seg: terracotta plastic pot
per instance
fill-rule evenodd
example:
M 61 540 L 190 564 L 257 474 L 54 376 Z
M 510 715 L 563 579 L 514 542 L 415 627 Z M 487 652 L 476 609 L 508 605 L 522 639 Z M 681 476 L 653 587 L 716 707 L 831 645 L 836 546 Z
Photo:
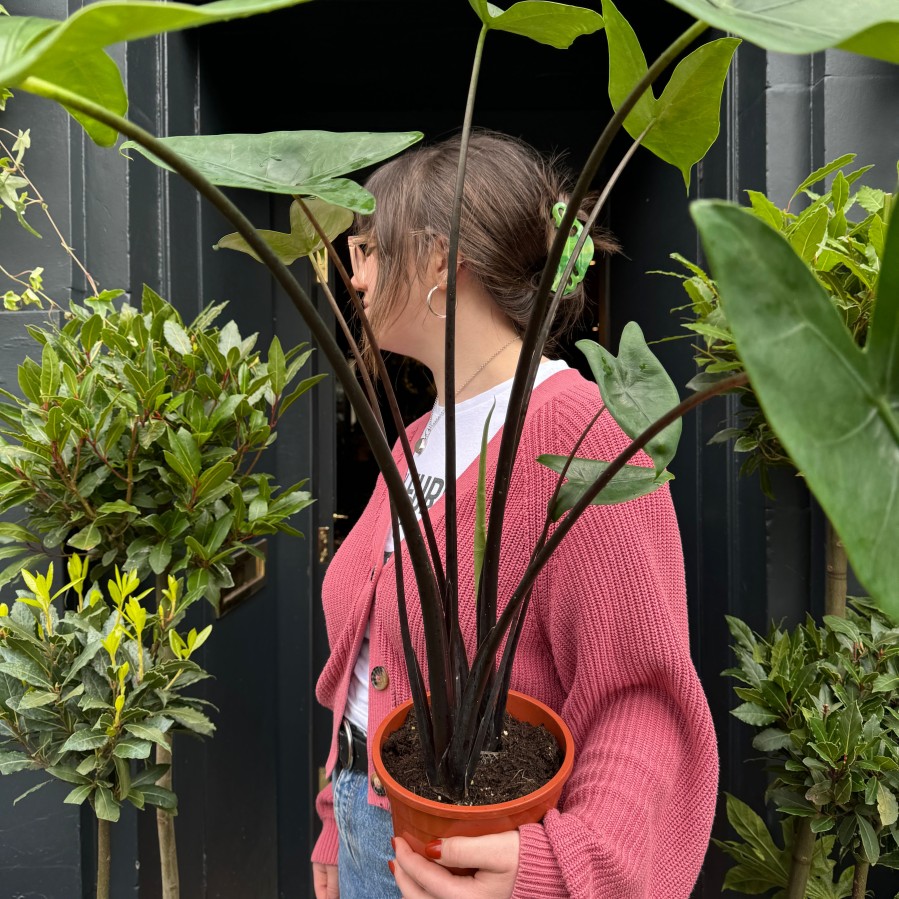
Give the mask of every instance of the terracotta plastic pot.
M 424 846 L 433 840 L 453 836 L 478 836 L 513 830 L 524 824 L 539 822 L 549 810 L 556 806 L 563 788 L 573 769 L 574 743 L 570 730 L 561 718 L 546 705 L 522 693 L 510 691 L 506 709 L 513 718 L 535 725 L 543 724 L 558 742 L 564 754 L 561 768 L 551 780 L 534 792 L 513 801 L 482 806 L 466 806 L 447 804 L 423 798 L 402 787 L 386 770 L 381 755 L 381 750 L 388 737 L 403 725 L 412 707 L 411 699 L 394 709 L 380 725 L 371 744 L 373 766 L 385 789 L 390 802 L 395 834 L 404 838 L 417 853 L 424 854 Z

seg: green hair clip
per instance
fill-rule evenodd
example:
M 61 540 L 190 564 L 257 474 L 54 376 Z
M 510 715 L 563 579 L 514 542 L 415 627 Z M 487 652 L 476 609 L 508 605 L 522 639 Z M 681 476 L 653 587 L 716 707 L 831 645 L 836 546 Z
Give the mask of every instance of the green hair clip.
M 592 239 L 589 234 L 577 257 L 574 268 L 569 277 L 568 282 L 563 292 L 563 297 L 572 294 L 583 280 L 594 257 L 595 247 Z M 583 228 L 582 223 L 575 218 L 571 231 L 563 249 L 558 268 L 552 287 L 553 292 L 557 291 L 563 274 L 573 254 L 575 246 L 581 235 Z M 557 228 L 560 227 L 566 208 L 566 203 L 558 202 L 552 207 L 552 216 Z

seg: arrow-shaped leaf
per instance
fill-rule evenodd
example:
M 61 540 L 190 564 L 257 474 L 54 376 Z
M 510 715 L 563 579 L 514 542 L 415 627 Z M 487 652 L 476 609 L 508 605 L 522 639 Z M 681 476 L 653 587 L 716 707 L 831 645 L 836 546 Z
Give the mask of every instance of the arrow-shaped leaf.
M 719 134 L 721 96 L 732 57 L 740 41 L 732 38 L 723 38 L 701 46 L 687 56 L 677 65 L 660 97 L 656 99 L 651 88 L 647 89 L 625 121 L 624 127 L 634 139 L 647 131 L 642 142 L 646 148 L 681 171 L 688 189 L 692 166 L 704 157 Z M 633 29 L 610 0 L 604 0 L 603 5 L 609 49 L 609 94 L 614 108 L 618 109 L 647 71 L 646 60 Z
M 612 505 L 622 503 L 653 492 L 673 478 L 669 472 L 663 471 L 659 474 L 652 468 L 631 465 L 627 465 L 617 473 L 600 493 L 591 501 L 591 505 Z M 609 462 L 588 459 L 574 458 L 566 474 L 567 481 L 560 491 L 555 505 L 552 510 L 553 519 L 558 520 L 566 511 L 570 510 L 591 485 L 608 468 Z M 561 474 L 567 460 L 566 456 L 546 454 L 538 457 L 538 462 Z
M 577 37 L 595 32 L 603 28 L 603 18 L 595 11 L 575 6 L 543 0 L 523 0 L 512 5 L 507 11 L 483 0 L 468 0 L 487 29 L 514 33 L 560 49 L 567 49 Z
M 736 34 L 767 49 L 781 52 L 805 54 L 836 47 L 893 62 L 899 62 L 899 8 L 894 0 L 780 0 L 773 2 L 765 0 L 668 0 L 672 4 L 723 31 Z
M 618 357 L 595 342 L 586 340 L 577 342 L 577 347 L 585 354 L 600 390 L 601 397 L 611 415 L 627 435 L 633 439 L 680 402 L 677 389 L 661 364 L 649 348 L 638 325 L 633 321 L 625 326 L 620 340 Z M 665 469 L 675 454 L 683 425 L 678 419 L 646 444 L 646 451 L 653 460 L 657 474 Z
M 420 140 L 423 135 L 419 132 L 379 133 L 355 132 L 296 131 L 259 134 L 235 134 L 169 137 L 162 142 L 183 157 L 215 185 L 256 190 L 264 192 L 314 197 L 362 214 L 370 214 L 374 208 L 374 199 L 368 191 L 342 176 L 393 156 Z M 168 167 L 133 142 L 126 142 L 121 149 L 134 149 L 164 168 Z
M 260 235 L 286 265 L 290 265 L 299 258 L 303 258 L 322 248 L 324 245 L 298 202 L 294 201 L 290 208 L 290 233 L 267 230 L 258 230 Z M 313 198 L 304 201 L 331 242 L 351 226 L 354 218 L 353 211 Z M 239 233 L 231 233 L 221 238 L 213 249 L 231 249 L 249 254 L 259 262 L 259 257 Z

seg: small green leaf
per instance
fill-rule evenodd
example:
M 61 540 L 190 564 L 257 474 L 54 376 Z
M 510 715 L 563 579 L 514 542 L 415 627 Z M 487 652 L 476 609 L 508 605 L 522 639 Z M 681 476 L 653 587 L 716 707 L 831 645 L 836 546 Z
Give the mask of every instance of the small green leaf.
M 170 745 L 164 733 L 159 729 L 139 724 L 125 724 L 125 730 L 140 740 L 148 740 L 168 749 Z
M 150 741 L 130 738 L 125 738 L 118 741 L 113 750 L 113 755 L 120 758 L 127 759 L 145 759 L 149 757 L 153 745 Z
M 48 780 L 40 783 L 32 787 L 12 801 L 14 806 L 16 805 L 22 800 L 36 792 L 46 785 L 52 782 Z
M 95 788 L 95 784 L 91 783 L 82 784 L 74 788 L 63 800 L 63 803 L 79 805 L 91 796 Z
M 96 524 L 93 523 L 80 530 L 66 541 L 72 547 L 85 551 L 90 550 L 98 546 L 103 538 L 101 530 Z
M 205 736 L 211 736 L 215 730 L 215 726 L 206 715 L 194 709 L 187 707 L 176 707 L 168 706 L 165 711 L 167 716 L 173 718 L 178 724 L 187 729 Z
M 807 263 L 811 263 L 818 252 L 827 233 L 828 215 L 827 209 L 822 206 L 806 218 L 797 223 L 797 228 L 789 235 L 789 240 L 798 255 Z
M 153 546 L 149 555 L 149 563 L 151 568 L 155 574 L 160 575 L 164 573 L 168 567 L 171 559 L 173 549 L 172 542 L 168 540 L 162 540 Z
M 98 819 L 114 822 L 118 821 L 120 816 L 120 805 L 116 801 L 111 790 L 102 785 L 98 785 L 93 798 L 93 804 L 95 813 Z
M 777 728 L 767 728 L 756 735 L 752 742 L 753 748 L 757 749 L 764 752 L 775 752 L 779 750 L 789 748 L 792 744 L 792 739 L 789 733 Z
M 4 775 L 16 773 L 25 770 L 36 770 L 39 766 L 30 757 L 22 753 L 9 751 L 0 749 L 0 775 Z
M 559 49 L 567 49 L 579 36 L 594 33 L 603 27 L 603 18 L 592 10 L 546 0 L 521 0 L 504 11 L 484 0 L 468 0 L 486 28 L 516 34 Z
M 178 323 L 172 319 L 168 319 L 164 322 L 163 331 L 167 342 L 179 355 L 184 356 L 192 353 L 193 349 L 189 336 L 183 327 Z
M 175 793 L 156 785 L 148 785 L 140 788 L 146 802 L 166 810 L 173 811 L 177 811 L 177 798 Z
M 272 390 L 276 396 L 280 396 L 284 389 L 286 381 L 286 363 L 283 351 L 276 335 L 272 341 L 269 351 L 268 364 L 268 370 L 271 381 Z
M 109 738 L 104 734 L 93 731 L 89 728 L 85 728 L 77 731 L 68 738 L 61 748 L 65 751 L 82 752 L 100 748 L 106 744 Z
M 321 249 L 324 245 L 299 203 L 295 200 L 290 206 L 290 223 L 291 229 L 289 233 L 260 229 L 258 233 L 284 264 L 288 265 Z M 314 198 L 308 198 L 305 202 L 315 219 L 331 242 L 352 225 L 354 216 L 351 210 Z M 247 253 L 259 262 L 259 256 L 239 233 L 235 232 L 222 237 L 213 249 L 229 249 Z
M 899 806 L 895 795 L 882 781 L 878 783 L 877 796 L 877 807 L 881 822 L 882 827 L 889 827 L 896 823 L 899 818 Z
M 767 709 L 753 702 L 746 702 L 731 711 L 731 714 L 748 724 L 755 726 L 763 726 L 772 723 L 777 720 L 778 716 L 772 713 Z
M 878 861 L 880 853 L 879 841 L 873 827 L 867 819 L 861 815 L 856 815 L 863 854 L 867 862 L 872 865 L 876 865 Z
M 600 390 L 601 397 L 609 412 L 628 437 L 635 438 L 679 403 L 678 391 L 662 365 L 649 348 L 638 325 L 630 321 L 624 328 L 620 341 L 618 358 L 596 342 L 586 340 L 578 341 L 576 345 L 587 358 Z M 654 462 L 657 474 L 662 472 L 674 456 L 682 430 L 682 422 L 678 419 L 649 441 L 644 449 Z
M 591 505 L 603 506 L 623 503 L 651 493 L 671 480 L 673 476 L 667 470 L 657 474 L 653 468 L 634 465 L 625 465 L 592 501 Z M 608 467 L 608 462 L 588 459 L 574 458 L 569 466 L 566 475 L 567 481 L 561 489 L 551 515 L 557 521 L 566 511 L 570 510 Z M 567 460 L 566 456 L 545 454 L 539 457 L 537 461 L 560 474 Z
M 51 691 L 31 690 L 21 699 L 18 706 L 19 710 L 38 708 L 42 707 L 57 701 L 58 695 Z
M 777 231 L 782 231 L 784 224 L 784 214 L 770 199 L 761 192 L 753 190 L 747 190 L 754 213 L 762 220 L 766 222 L 770 225 Z
M 116 514 L 121 513 L 140 514 L 140 510 L 136 506 L 123 500 L 117 500 L 103 504 L 96 510 L 100 514 Z

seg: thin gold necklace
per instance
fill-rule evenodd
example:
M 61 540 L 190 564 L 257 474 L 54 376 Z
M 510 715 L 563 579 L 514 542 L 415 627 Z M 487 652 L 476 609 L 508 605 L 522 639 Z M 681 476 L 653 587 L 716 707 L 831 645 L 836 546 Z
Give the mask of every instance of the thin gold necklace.
M 428 438 L 445 413 L 446 407 L 441 408 L 435 419 L 434 414 L 438 410 L 439 398 L 433 406 L 429 420 L 425 429 L 416 443 L 414 451 L 416 455 L 420 455 L 426 447 Z M 474 373 L 455 393 L 454 400 L 458 397 L 489 364 L 494 360 L 506 349 L 521 338 L 517 335 L 499 349 L 478 368 Z

